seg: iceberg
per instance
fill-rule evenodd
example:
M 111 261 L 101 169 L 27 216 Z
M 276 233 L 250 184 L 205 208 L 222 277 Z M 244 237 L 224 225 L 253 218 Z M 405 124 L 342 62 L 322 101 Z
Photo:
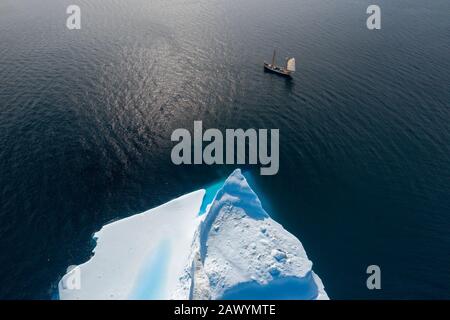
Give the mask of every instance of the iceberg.
M 328 299 L 322 281 L 312 270 L 312 265 L 300 241 L 269 216 L 258 198 L 238 168 L 222 184 L 190 193 L 150 210 L 106 225 L 93 236 L 98 241 L 90 260 L 78 266 L 79 285 L 75 288 L 69 284 L 73 279 L 72 270 L 63 276 L 58 285 L 60 299 L 202 299 Z

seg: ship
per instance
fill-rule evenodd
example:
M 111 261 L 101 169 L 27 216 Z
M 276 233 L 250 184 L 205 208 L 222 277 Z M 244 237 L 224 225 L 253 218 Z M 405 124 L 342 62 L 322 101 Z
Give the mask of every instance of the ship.
M 266 62 L 264 62 L 264 67 L 265 71 L 271 72 L 286 77 L 292 77 L 292 75 L 296 70 L 295 62 L 295 58 L 286 58 L 286 62 L 285 66 L 278 66 L 275 64 L 276 50 L 274 50 L 274 51 L 271 64 Z

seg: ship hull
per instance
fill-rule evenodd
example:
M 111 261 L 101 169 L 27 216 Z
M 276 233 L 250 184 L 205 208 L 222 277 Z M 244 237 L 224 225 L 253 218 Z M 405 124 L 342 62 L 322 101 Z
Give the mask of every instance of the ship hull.
M 285 70 L 267 63 L 264 63 L 264 70 L 267 72 L 273 73 L 287 78 L 291 78 L 292 76 L 290 71 Z

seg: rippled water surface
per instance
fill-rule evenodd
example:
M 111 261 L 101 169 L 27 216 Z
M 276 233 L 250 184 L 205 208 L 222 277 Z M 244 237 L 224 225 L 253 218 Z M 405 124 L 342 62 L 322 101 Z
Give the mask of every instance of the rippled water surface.
M 245 167 L 270 214 L 302 241 L 331 298 L 450 298 L 450 42 L 449 1 L 379 0 L 382 11 L 382 30 L 370 32 L 365 26 L 367 0 L 77 0 L 82 12 L 82 30 L 70 31 L 65 27 L 67 0 L 1 0 L 0 11 L 0 298 L 50 298 L 67 266 L 87 260 L 93 245 L 91 235 L 107 222 L 159 205 L 177 196 L 225 178 L 234 166 L 174 166 L 170 160 L 170 136 L 175 127 L 193 128 L 193 120 L 203 120 L 204 128 L 280 128 L 280 170 L 277 176 L 260 177 L 258 166 Z M 292 81 L 262 72 L 262 61 L 269 60 L 275 47 L 280 61 L 286 56 L 296 56 L 298 70 Z M 382 291 L 366 290 L 366 268 L 373 263 L 382 267 Z

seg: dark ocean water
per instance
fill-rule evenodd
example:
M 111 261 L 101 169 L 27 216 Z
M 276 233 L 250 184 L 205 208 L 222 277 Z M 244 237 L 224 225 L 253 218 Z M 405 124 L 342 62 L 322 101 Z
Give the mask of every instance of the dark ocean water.
M 378 0 L 382 10 L 382 30 L 370 32 L 365 25 L 367 7 L 372 1 L 356 0 L 76 0 L 82 11 L 82 30 L 70 31 L 65 27 L 67 0 L 1 0 L 0 11 L 0 299 L 49 298 L 67 266 L 88 260 L 93 244 L 91 235 L 107 222 L 137 213 L 223 178 L 233 170 L 233 166 L 174 166 L 170 160 L 170 135 L 175 128 L 193 128 L 193 120 L 203 120 L 204 128 L 280 128 L 280 170 L 277 176 L 259 176 L 259 166 L 245 167 L 270 214 L 301 240 L 331 298 L 450 298 L 450 35 L 450 1 Z M 279 57 L 296 56 L 298 71 L 291 82 L 263 72 L 262 62 L 271 58 L 273 48 L 279 48 Z M 370 292 L 366 287 L 366 268 L 373 263 L 382 267 L 382 290 Z

